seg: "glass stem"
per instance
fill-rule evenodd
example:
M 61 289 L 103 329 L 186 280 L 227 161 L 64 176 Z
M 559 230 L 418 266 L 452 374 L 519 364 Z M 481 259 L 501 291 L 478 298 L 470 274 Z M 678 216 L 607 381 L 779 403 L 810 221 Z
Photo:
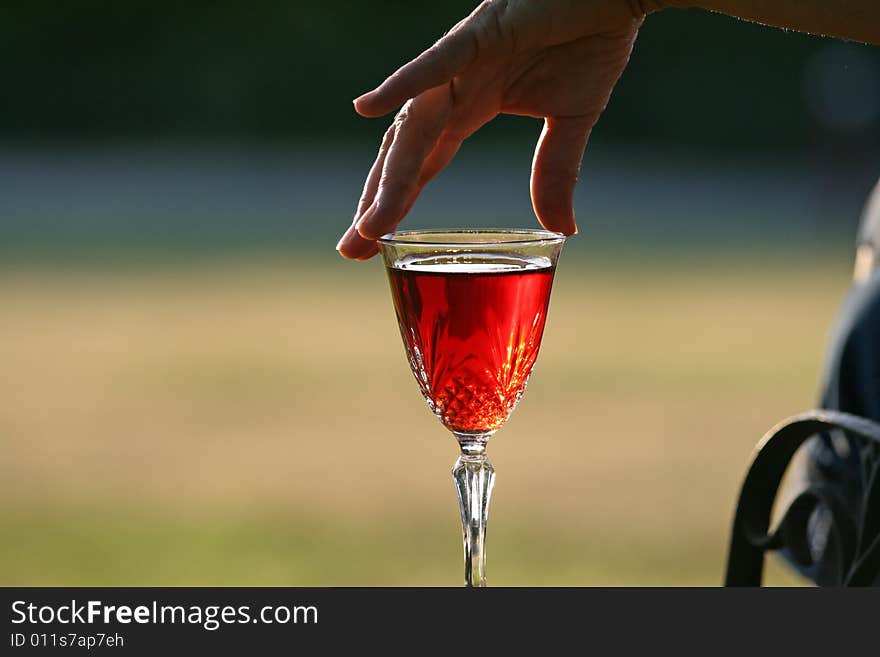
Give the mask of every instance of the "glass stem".
M 495 477 L 494 468 L 485 453 L 486 437 L 477 440 L 460 437 L 461 453 L 452 472 L 459 500 L 462 521 L 465 568 L 465 587 L 486 587 L 485 562 L 485 544 L 488 510 Z

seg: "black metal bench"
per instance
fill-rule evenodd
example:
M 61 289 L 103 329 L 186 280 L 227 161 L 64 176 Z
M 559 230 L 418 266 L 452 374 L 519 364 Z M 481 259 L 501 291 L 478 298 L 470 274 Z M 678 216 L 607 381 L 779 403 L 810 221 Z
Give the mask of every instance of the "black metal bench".
M 821 558 L 825 566 L 824 584 L 857 586 L 877 584 L 880 571 L 880 424 L 854 415 L 834 411 L 816 410 L 789 418 L 772 429 L 758 445 L 741 490 L 732 528 L 725 582 L 727 586 L 757 586 L 761 584 L 765 552 L 784 549 L 797 565 L 808 568 Z M 780 484 L 795 452 L 807 439 L 830 430 L 845 431 L 861 450 L 861 499 L 854 507 L 843 499 L 838 488 L 820 484 L 809 486 L 793 499 L 774 528 L 770 528 L 771 514 Z M 814 554 L 815 548 L 811 543 L 809 523 L 818 509 L 823 509 L 829 521 L 827 540 L 821 555 Z

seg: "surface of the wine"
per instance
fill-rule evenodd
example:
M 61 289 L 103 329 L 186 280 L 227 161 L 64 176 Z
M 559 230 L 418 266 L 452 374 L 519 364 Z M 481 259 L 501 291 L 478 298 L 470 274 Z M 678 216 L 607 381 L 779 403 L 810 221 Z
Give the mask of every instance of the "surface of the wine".
M 505 422 L 522 394 L 537 356 L 545 324 L 554 271 L 549 261 L 542 258 L 531 259 L 472 257 L 467 261 L 457 261 L 453 258 L 412 260 L 388 271 L 398 320 L 413 372 L 430 407 L 441 421 L 453 431 L 477 433 L 494 431 Z

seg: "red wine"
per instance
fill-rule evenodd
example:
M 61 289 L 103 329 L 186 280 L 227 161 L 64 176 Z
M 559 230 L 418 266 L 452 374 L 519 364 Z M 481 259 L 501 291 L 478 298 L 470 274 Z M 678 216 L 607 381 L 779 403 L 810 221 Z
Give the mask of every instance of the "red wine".
M 507 258 L 493 261 L 487 258 L 477 262 L 461 263 L 423 261 L 388 270 L 397 317 L 413 372 L 430 407 L 443 424 L 453 431 L 476 433 L 494 431 L 505 422 L 522 395 L 540 347 L 555 270 L 546 259 L 522 260 Z

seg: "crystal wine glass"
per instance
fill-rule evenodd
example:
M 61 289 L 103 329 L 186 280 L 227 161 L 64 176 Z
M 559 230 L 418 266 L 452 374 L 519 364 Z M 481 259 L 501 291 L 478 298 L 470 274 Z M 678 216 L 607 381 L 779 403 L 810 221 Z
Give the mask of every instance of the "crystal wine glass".
M 556 265 L 565 238 L 562 234 L 541 230 L 431 230 L 398 232 L 381 237 L 378 247 L 385 261 L 398 322 L 413 373 L 432 412 L 457 438 L 461 452 L 452 472 L 459 499 L 463 530 L 466 587 L 485 586 L 485 539 L 489 504 L 495 477 L 494 469 L 485 452 L 488 439 L 505 423 L 524 392 L 541 344 Z

